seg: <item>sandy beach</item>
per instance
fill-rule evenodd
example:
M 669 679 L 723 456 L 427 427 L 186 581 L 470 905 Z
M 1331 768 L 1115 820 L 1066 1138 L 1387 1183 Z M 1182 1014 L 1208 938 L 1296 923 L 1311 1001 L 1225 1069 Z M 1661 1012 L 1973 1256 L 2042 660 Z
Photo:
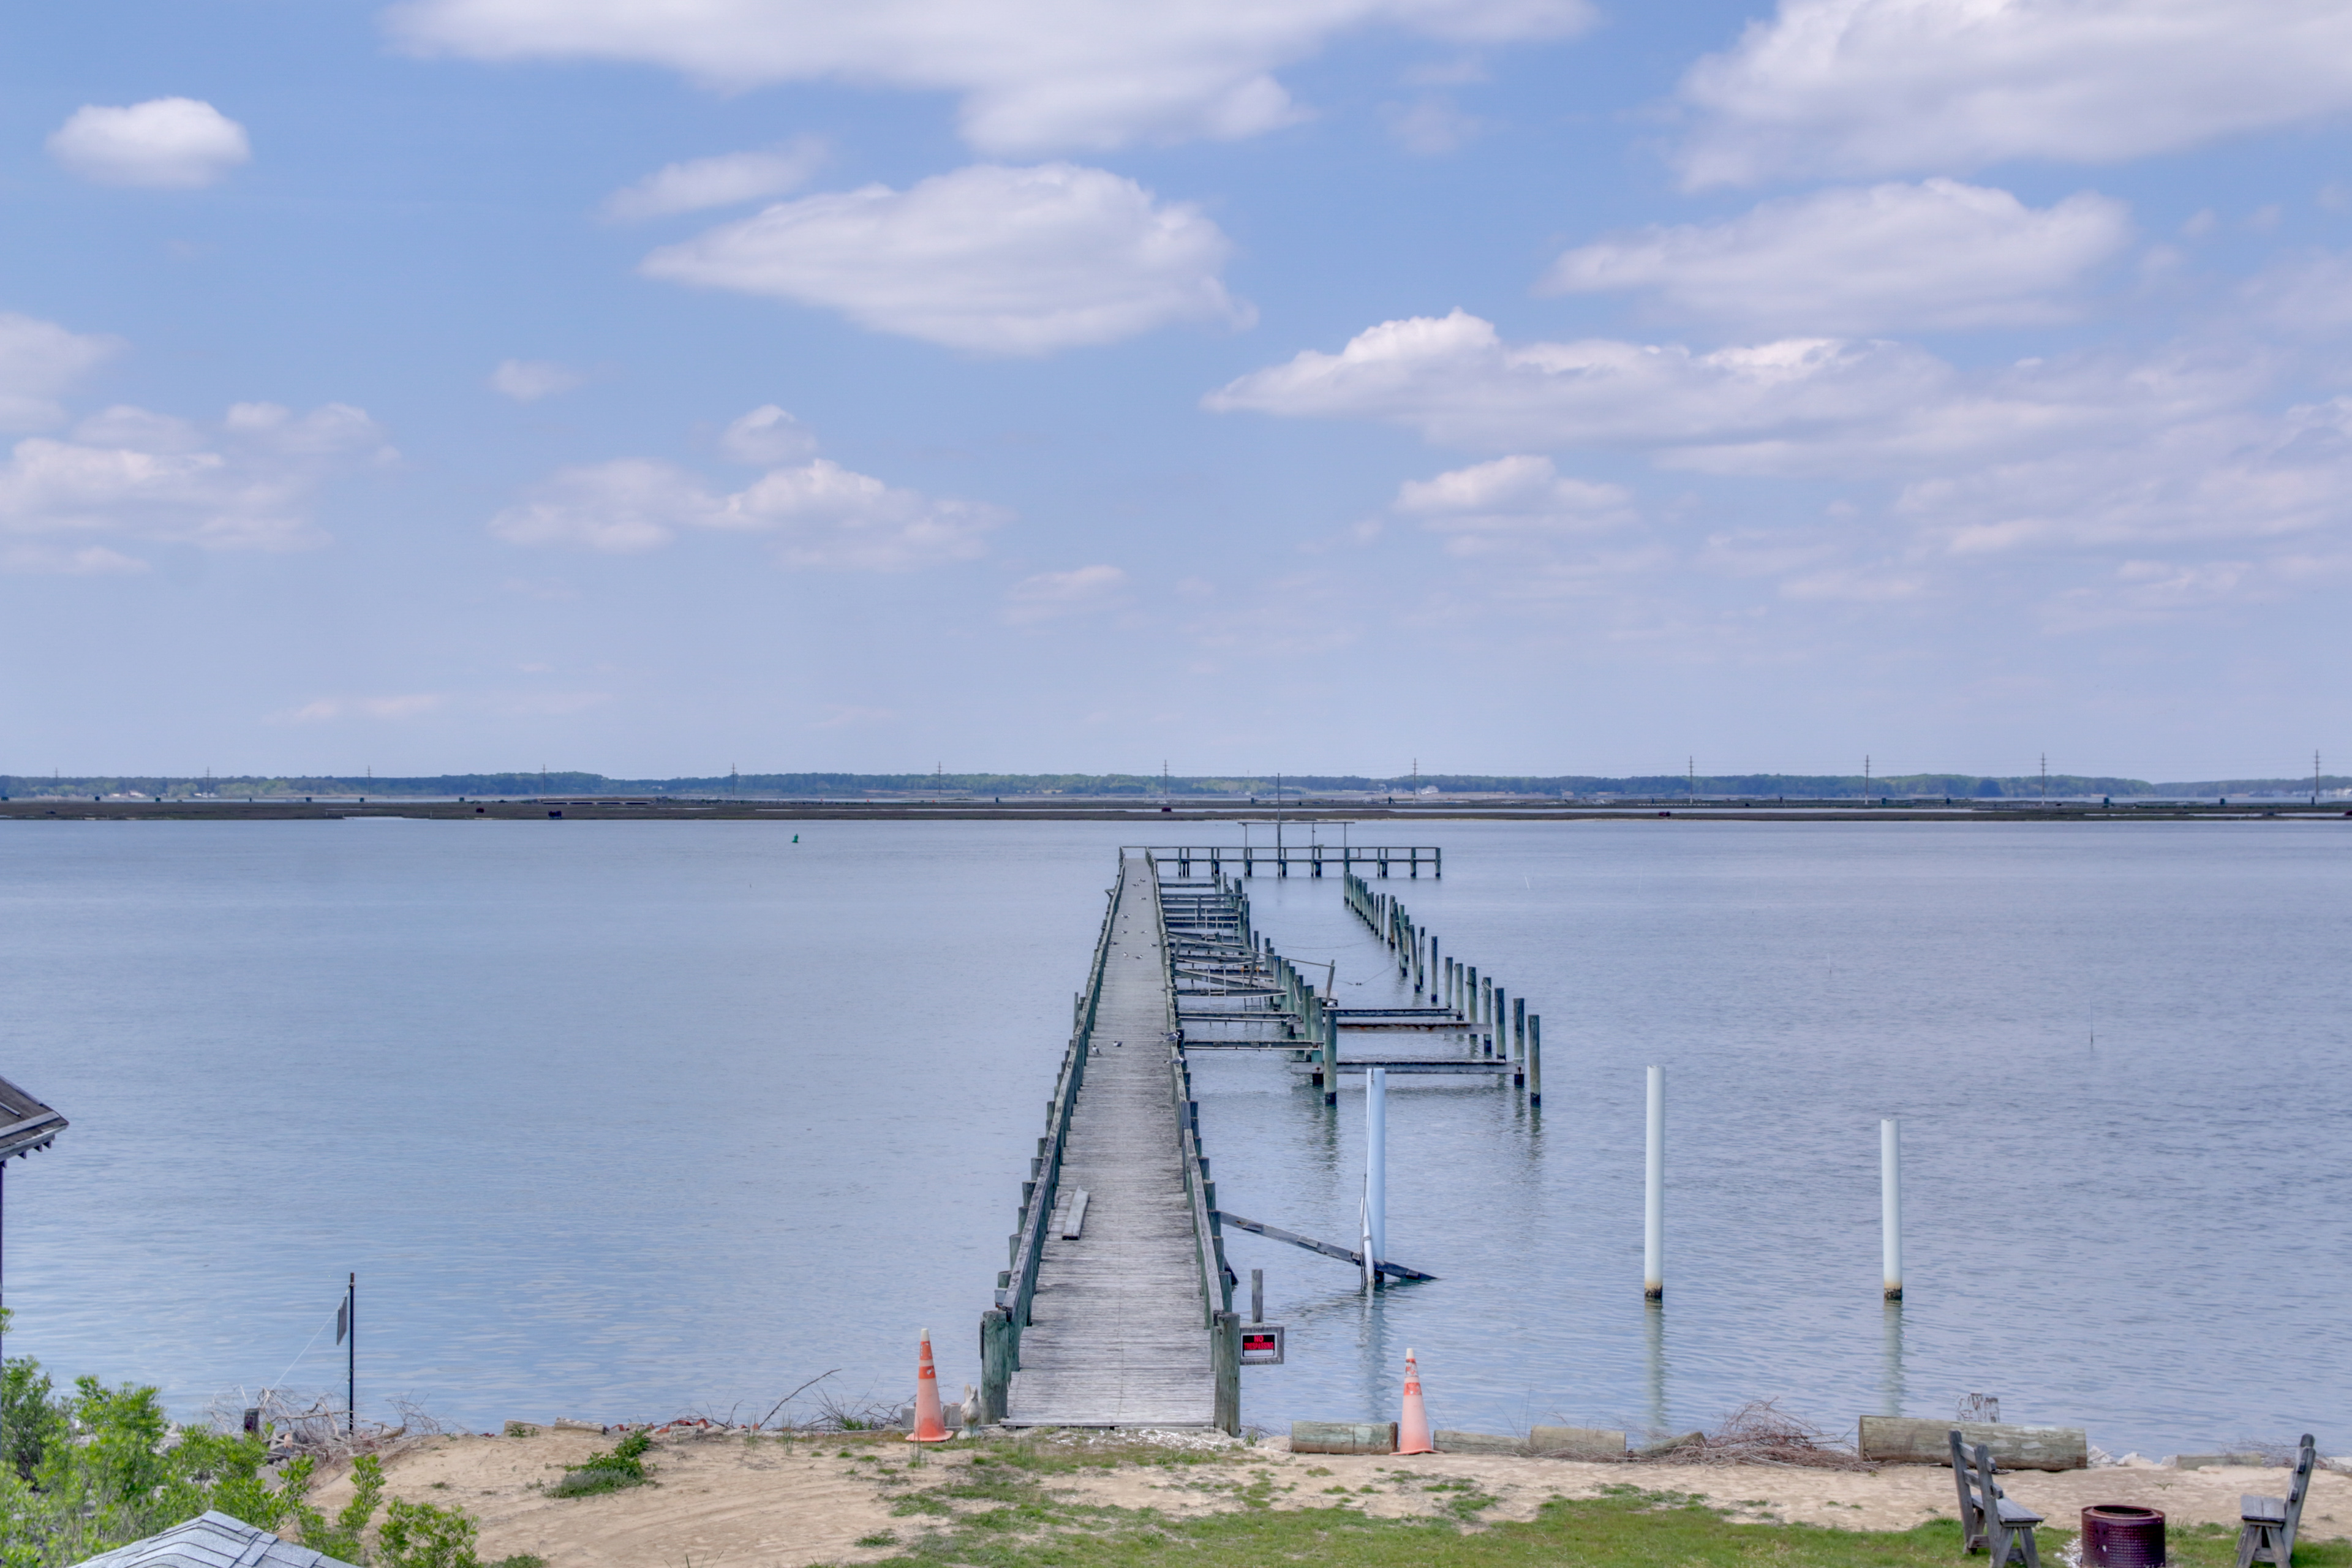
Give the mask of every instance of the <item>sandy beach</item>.
M 936 1522 L 997 1505 L 984 1500 L 929 1499 L 919 1512 L 905 1500 L 969 1475 L 973 1449 L 916 1450 L 892 1434 L 781 1437 L 716 1429 L 675 1428 L 658 1435 L 648 1458 L 656 1484 L 601 1496 L 559 1500 L 540 1489 L 614 1439 L 584 1432 L 543 1430 L 534 1436 L 439 1436 L 387 1460 L 388 1495 L 464 1509 L 481 1522 L 481 1556 L 536 1553 L 555 1568 L 635 1568 L 691 1561 L 700 1568 L 868 1562 L 891 1555 Z M 1182 1518 L 1241 1507 L 1247 1488 L 1283 1509 L 1344 1505 L 1378 1518 L 1441 1513 L 1460 1492 L 1424 1490 L 1431 1481 L 1459 1480 L 1496 1500 L 1480 1517 L 1495 1521 L 1529 1519 L 1548 1499 L 1593 1497 L 1617 1486 L 1698 1495 L 1738 1519 L 1896 1531 L 1955 1511 L 1951 1472 L 1937 1467 L 1887 1467 L 1874 1473 L 1749 1465 L 1601 1464 L 1502 1456 L 1440 1455 L 1412 1457 L 1293 1455 L 1276 1438 L 1252 1447 L 1218 1447 L 1195 1465 L 1136 1464 L 1042 1478 L 1056 1498 Z M 2174 1525 L 2236 1524 L 2241 1493 L 2284 1491 L 2285 1470 L 2228 1467 L 2187 1470 L 2137 1464 L 2053 1474 L 2026 1472 L 2002 1478 L 2009 1493 L 2068 1529 L 2086 1504 L 2124 1501 L 2159 1508 Z M 2314 1541 L 2352 1535 L 2352 1476 L 2316 1474 L 2303 1528 Z M 321 1483 L 316 1497 L 331 1508 L 350 1494 L 341 1472 Z M 892 1544 L 858 1545 L 887 1534 Z

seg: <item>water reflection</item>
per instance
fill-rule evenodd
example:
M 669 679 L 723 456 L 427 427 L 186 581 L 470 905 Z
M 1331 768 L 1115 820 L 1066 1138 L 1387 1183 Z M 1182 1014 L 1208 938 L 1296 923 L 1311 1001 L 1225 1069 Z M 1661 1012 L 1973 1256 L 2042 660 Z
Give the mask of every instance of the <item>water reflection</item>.
M 1663 1436 L 1670 1432 L 1666 1390 L 1667 1377 L 1664 1334 L 1665 1310 L 1662 1302 L 1645 1301 L 1643 1308 L 1643 1330 L 1650 1427 L 1654 1435 Z
M 1904 1366 L 1904 1314 L 1901 1300 L 1885 1300 L 1883 1304 L 1881 1415 L 1897 1417 L 1904 1413 L 1905 1396 Z

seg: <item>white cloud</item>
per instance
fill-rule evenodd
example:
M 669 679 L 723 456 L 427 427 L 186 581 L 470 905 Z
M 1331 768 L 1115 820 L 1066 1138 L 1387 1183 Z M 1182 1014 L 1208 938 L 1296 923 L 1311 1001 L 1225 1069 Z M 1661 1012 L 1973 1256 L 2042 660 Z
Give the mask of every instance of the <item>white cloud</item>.
M 1808 337 L 1698 353 L 1684 347 L 1604 340 L 1506 345 L 1488 322 L 1456 310 L 1451 316 L 1388 321 L 1360 333 L 1336 355 L 1313 351 L 1238 379 L 1203 399 L 1211 410 L 1379 420 L 1410 426 L 1438 445 L 1496 452 L 1597 448 L 1649 450 L 1661 464 L 1729 474 L 1847 477 L 1914 474 L 1924 465 L 2018 458 L 2128 435 L 2234 406 L 2266 383 L 2267 364 L 2252 350 L 2208 357 L 2182 351 L 2137 361 L 2089 356 L 1964 374 L 1933 354 L 1899 343 Z
M 981 164 L 922 181 L 902 193 L 881 185 L 788 202 L 648 256 L 641 270 L 656 279 L 766 295 L 839 310 L 863 326 L 987 354 L 1034 356 L 1074 346 L 1108 343 L 1183 321 L 1247 325 L 1254 314 L 1227 295 L 1217 275 L 1232 247 L 1218 226 L 1190 205 L 1160 205 L 1137 183 L 1099 170 L 1056 163 L 1023 169 Z
M 1482 121 L 1461 110 L 1446 94 L 1427 93 L 1408 104 L 1395 103 L 1383 106 L 1382 114 L 1392 138 L 1408 152 L 1424 157 L 1441 156 L 1456 151 L 1474 138 L 1485 128 Z
M 1108 149 L 1137 140 L 1238 139 L 1293 122 L 1302 113 L 1271 73 L 1349 35 L 1383 27 L 1470 46 L 1568 37 L 1588 27 L 1595 15 L 1586 0 L 1165 0 L 1143 6 L 1038 0 L 902 0 L 892 4 L 843 5 L 804 0 L 406 0 L 387 16 L 394 36 L 412 50 L 487 59 L 562 58 L 632 60 L 673 68 L 722 90 L 822 79 L 957 95 L 964 137 L 991 155 L 1028 155 L 1073 149 Z
M 1950 474 L 1923 475 L 1902 487 L 1894 510 L 1943 552 L 1958 558 L 1988 558 L 2028 552 L 2268 541 L 2340 529 L 2352 510 L 2352 396 L 2273 413 L 2231 411 L 2203 419 L 2157 424 L 2128 439 L 2074 447 Z
M 56 324 L 18 314 L 0 312 L 0 430 L 18 431 L 46 428 L 63 422 L 66 412 L 56 397 L 93 367 L 121 350 L 119 339 L 74 333 Z
M 979 555 L 984 534 L 1010 516 L 1000 508 L 901 489 L 819 458 L 803 466 L 773 468 L 740 492 L 715 493 L 698 477 L 671 465 L 646 459 L 622 459 L 560 470 L 520 504 L 499 512 L 488 526 L 499 538 L 522 545 L 562 545 L 610 552 L 637 552 L 667 544 L 682 529 L 759 534 L 773 542 L 778 561 L 787 566 L 885 571 L 908 570 Z
M 113 407 L 85 420 L 65 439 L 38 437 L 18 442 L 0 468 L 0 536 L 16 570 L 127 570 L 142 563 L 89 542 L 99 536 L 223 549 L 286 550 L 323 542 L 309 515 L 318 487 L 338 472 L 394 457 L 380 428 L 359 408 L 330 404 L 301 416 L 271 404 L 236 405 L 211 428 L 134 407 Z
M 379 697 L 331 697 L 315 700 L 300 707 L 268 716 L 268 722 L 286 724 L 313 724 L 352 718 L 384 721 L 401 721 L 423 716 L 441 709 L 446 700 L 440 694 L 420 693 Z
M 251 158 L 246 130 L 203 100 L 168 97 L 125 107 L 85 106 L 78 110 L 46 142 L 51 156 L 74 174 L 102 184 L 192 189 L 212 184 Z
M 2009 193 L 1937 178 L 1921 184 L 1827 190 L 1763 205 L 1739 218 L 1714 226 L 1654 226 L 1570 250 L 1549 269 L 1540 287 L 1545 292 L 1653 291 L 1665 311 L 1769 331 L 1857 334 L 1895 330 L 1947 330 L 2052 321 L 2072 314 L 2070 294 L 2091 269 L 2112 258 L 2129 240 L 2131 230 L 2125 204 L 2085 192 L 2038 211 Z
M 1622 487 L 1560 477 L 1549 458 L 1516 455 L 1447 472 L 1428 480 L 1408 480 L 1402 486 L 1392 509 L 1445 537 L 1450 554 L 1477 555 L 1525 550 L 1570 537 L 1593 534 L 1622 527 L 1635 520 L 1632 494 Z
M 818 446 L 815 436 L 792 414 L 771 403 L 749 412 L 730 424 L 720 437 L 721 450 L 739 462 L 763 466 L 782 464 L 814 455 Z
M 557 362 L 508 359 L 500 362 L 487 380 L 489 387 L 517 402 L 527 404 L 572 390 L 584 384 L 585 375 Z
M 1095 564 L 1066 571 L 1036 574 L 1015 584 L 1007 591 L 1005 618 L 1014 625 L 1030 625 L 1070 616 L 1095 613 L 1121 606 L 1125 603 L 1129 574 L 1114 565 Z
M 1699 118 L 1677 161 L 1688 184 L 1742 184 L 1792 174 L 1858 175 L 1969 170 L 2015 157 L 2105 163 L 2197 145 L 2227 135 L 2332 118 L 2352 109 L 2352 10 L 2332 0 L 1782 0 L 1774 19 L 1751 23 L 1732 50 L 1703 59 L 1685 77 L 1680 94 Z
M 777 146 L 671 163 L 634 184 L 613 194 L 602 205 L 603 215 L 614 221 L 632 221 L 760 200 L 788 193 L 804 184 L 827 156 L 828 148 L 822 137 L 802 136 Z

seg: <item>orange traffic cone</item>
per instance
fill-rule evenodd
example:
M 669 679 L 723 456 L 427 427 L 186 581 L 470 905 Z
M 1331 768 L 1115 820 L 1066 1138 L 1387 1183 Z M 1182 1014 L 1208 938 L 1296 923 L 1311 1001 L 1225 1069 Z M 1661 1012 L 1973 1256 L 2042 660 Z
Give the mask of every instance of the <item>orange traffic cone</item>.
M 914 1429 L 908 1436 L 907 1441 L 927 1443 L 949 1441 L 952 1435 L 944 1426 L 931 1344 L 927 1328 L 921 1337 Z
M 1399 1455 L 1434 1453 L 1417 1368 L 1412 1348 L 1406 1352 L 1402 1405 L 1396 1450 Z

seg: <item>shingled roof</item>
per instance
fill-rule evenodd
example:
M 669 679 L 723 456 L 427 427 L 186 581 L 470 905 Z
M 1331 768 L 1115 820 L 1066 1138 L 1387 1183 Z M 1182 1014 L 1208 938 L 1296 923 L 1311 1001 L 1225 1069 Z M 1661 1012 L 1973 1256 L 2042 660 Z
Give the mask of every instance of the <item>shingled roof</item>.
M 216 1511 L 208 1511 L 184 1524 L 85 1561 L 78 1568 L 353 1568 L 310 1549 L 284 1542 L 274 1534 Z
M 47 1146 L 68 1123 L 61 1114 L 5 1079 L 0 1078 L 0 1161 Z

